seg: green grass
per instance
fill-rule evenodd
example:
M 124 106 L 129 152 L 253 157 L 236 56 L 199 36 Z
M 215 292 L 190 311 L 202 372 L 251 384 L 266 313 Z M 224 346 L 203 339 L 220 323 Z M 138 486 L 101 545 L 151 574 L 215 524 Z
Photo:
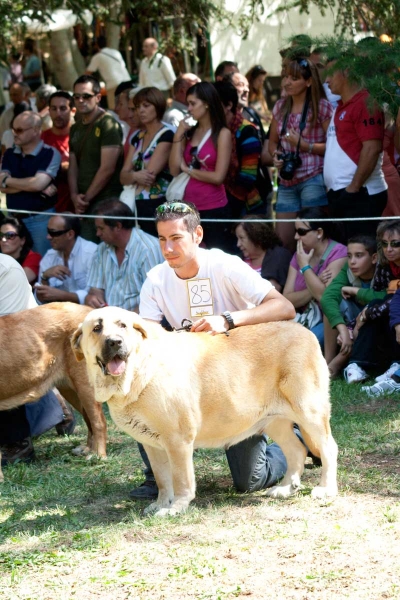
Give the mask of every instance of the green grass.
M 119 598 L 159 599 L 192 598 L 198 599 L 265 598 L 262 586 L 266 585 L 274 598 L 400 598 L 399 554 L 400 520 L 400 395 L 372 401 L 360 392 L 360 388 L 336 380 L 332 385 L 332 429 L 339 448 L 339 498 L 333 502 L 312 503 L 309 493 L 318 480 L 319 469 L 305 468 L 303 492 L 286 501 L 271 500 L 261 493 L 240 495 L 233 490 L 223 450 L 200 450 L 195 453 L 197 497 L 189 511 L 179 517 L 160 520 L 142 515 L 147 502 L 128 501 L 129 490 L 142 482 L 141 459 L 134 441 L 116 429 L 109 418 L 108 460 L 76 458 L 69 451 L 86 436 L 84 424 L 79 418 L 75 435 L 61 439 L 52 431 L 35 441 L 37 461 L 31 465 L 20 464 L 4 469 L 5 481 L 0 488 L 0 597 L 8 599 Z M 385 567 L 373 560 L 372 538 L 378 556 L 382 555 L 380 545 L 384 539 Z

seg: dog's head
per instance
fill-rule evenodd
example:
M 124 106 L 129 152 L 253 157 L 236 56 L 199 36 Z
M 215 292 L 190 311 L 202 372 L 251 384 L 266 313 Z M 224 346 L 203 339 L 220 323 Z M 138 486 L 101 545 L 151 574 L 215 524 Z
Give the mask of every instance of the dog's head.
M 83 322 L 74 333 L 71 340 L 72 349 L 78 361 L 86 360 L 88 368 L 89 376 L 94 374 L 94 369 L 99 369 L 103 375 L 115 378 L 123 376 L 126 369 L 128 359 L 138 346 L 138 336 L 141 341 L 147 337 L 146 324 L 137 314 L 117 307 L 106 307 L 91 311 L 86 317 Z

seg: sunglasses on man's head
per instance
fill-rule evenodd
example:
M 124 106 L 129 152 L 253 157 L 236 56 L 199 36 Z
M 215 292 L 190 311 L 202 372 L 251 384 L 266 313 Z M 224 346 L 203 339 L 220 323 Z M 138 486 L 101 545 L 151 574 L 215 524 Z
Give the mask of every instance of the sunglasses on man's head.
M 168 202 L 163 204 L 156 208 L 156 215 L 162 215 L 166 213 L 173 213 L 184 214 L 188 213 L 193 212 L 193 209 L 188 205 L 184 203 L 180 202 Z
M 18 233 L 14 232 L 8 232 L 4 233 L 1 233 L 0 236 L 0 241 L 2 241 L 7 240 L 5 241 L 13 240 L 17 237 L 19 237 Z
M 64 234 L 71 230 L 70 229 L 60 230 L 53 230 L 47 229 L 47 233 L 51 238 L 59 237 Z
M 313 231 L 310 227 L 310 229 L 302 228 L 295 228 L 295 231 L 298 235 L 302 237 L 306 235 L 308 232 Z
M 384 248 L 390 247 L 395 248 L 400 248 L 400 240 L 393 240 L 389 241 L 383 240 L 381 242 L 381 246 Z

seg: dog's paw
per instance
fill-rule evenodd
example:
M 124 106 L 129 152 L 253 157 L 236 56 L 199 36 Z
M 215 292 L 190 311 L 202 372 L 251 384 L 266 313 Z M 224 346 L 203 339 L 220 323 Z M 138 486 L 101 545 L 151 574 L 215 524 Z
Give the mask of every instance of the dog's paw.
M 338 492 L 337 486 L 324 487 L 320 486 L 316 486 L 312 491 L 310 496 L 314 499 L 321 499 L 332 498 L 336 496 Z
M 144 515 L 152 515 L 161 508 L 159 504 L 156 502 L 154 502 L 152 503 L 144 509 Z
M 266 490 L 266 496 L 273 498 L 287 498 L 293 495 L 301 489 L 301 485 L 295 486 L 292 484 L 281 486 L 275 486 Z
M 71 453 L 76 456 L 85 456 L 89 455 L 91 451 L 89 447 L 88 446 L 80 445 L 72 449 Z

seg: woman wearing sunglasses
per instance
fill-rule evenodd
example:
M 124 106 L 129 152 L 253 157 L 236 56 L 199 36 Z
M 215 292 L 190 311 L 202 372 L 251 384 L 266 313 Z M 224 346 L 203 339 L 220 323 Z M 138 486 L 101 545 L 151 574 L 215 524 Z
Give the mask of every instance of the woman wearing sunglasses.
M 188 174 L 190 178 L 185 188 L 184 201 L 194 204 L 200 213 L 201 219 L 225 219 L 230 217 L 230 213 L 224 183 L 230 165 L 232 146 L 230 132 L 226 125 L 226 119 L 221 101 L 213 85 L 207 82 L 200 82 L 189 88 L 187 95 L 188 111 L 191 118 L 198 122 L 192 127 L 189 117 L 184 119 L 180 123 L 174 137 L 169 163 L 171 174 L 175 177 L 183 172 Z M 211 223 L 203 222 L 204 241 L 208 248 L 216 247 L 229 252 L 232 248 L 233 238 L 227 224 L 215 222 Z
M 288 63 L 284 69 L 282 85 L 286 96 L 277 102 L 273 110 L 273 117 L 270 130 L 269 151 L 273 158 L 274 165 L 279 171 L 280 180 L 276 208 L 277 223 L 276 229 L 285 246 L 293 248 L 293 223 L 282 223 L 278 219 L 295 219 L 301 209 L 327 206 L 328 202 L 323 177 L 323 159 L 325 152 L 326 133 L 329 125 L 333 110 L 326 97 L 316 66 L 309 59 L 299 58 Z
M 0 244 L 1 252 L 10 256 L 16 260 L 23 268 L 30 284 L 33 285 L 37 279 L 39 271 L 39 266 L 41 258 L 40 254 L 32 251 L 33 242 L 30 234 L 25 225 L 18 218 L 8 217 L 1 222 L 0 229 Z
M 284 296 L 291 301 L 296 310 L 300 314 L 306 310 L 310 302 L 314 300 L 318 304 L 326 287 L 340 271 L 347 259 L 347 247 L 333 240 L 334 230 L 332 223 L 325 221 L 327 215 L 321 208 L 311 208 L 300 211 L 295 224 L 295 240 L 297 244 L 297 250 L 291 261 L 287 279 L 283 292 Z M 317 337 L 323 347 L 323 319 L 322 312 L 319 312 L 319 317 L 310 329 Z

